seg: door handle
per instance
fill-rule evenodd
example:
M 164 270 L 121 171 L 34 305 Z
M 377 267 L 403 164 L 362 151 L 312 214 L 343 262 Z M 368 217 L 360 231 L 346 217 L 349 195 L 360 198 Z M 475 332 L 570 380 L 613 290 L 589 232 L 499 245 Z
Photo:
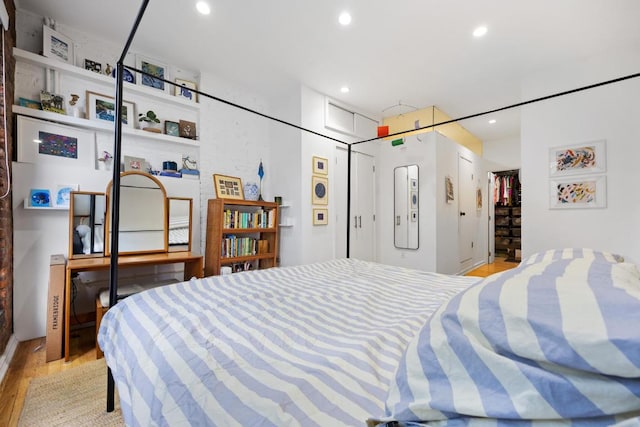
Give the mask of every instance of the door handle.
M 467 214 L 464 212 L 460 212 L 460 216 L 464 216 Z
M 357 220 L 358 216 L 354 216 L 354 228 L 356 228 L 357 230 L 358 226 Z
M 398 216 L 400 215 L 396 216 L 396 225 L 399 226 L 400 224 L 400 216 Z
M 361 216 L 358 216 L 359 222 L 359 228 L 362 228 L 361 221 Z

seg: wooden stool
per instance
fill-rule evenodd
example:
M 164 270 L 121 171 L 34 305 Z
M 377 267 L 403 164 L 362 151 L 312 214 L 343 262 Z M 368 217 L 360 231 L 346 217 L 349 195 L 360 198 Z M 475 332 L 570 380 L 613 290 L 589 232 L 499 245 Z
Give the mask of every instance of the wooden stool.
M 108 307 L 103 307 L 101 303 L 99 295 L 96 298 L 96 323 L 95 321 L 96 329 L 96 342 L 95 346 L 96 350 L 96 359 L 99 359 L 103 357 L 103 353 L 99 346 L 97 339 L 100 325 L 103 315 L 108 311 Z

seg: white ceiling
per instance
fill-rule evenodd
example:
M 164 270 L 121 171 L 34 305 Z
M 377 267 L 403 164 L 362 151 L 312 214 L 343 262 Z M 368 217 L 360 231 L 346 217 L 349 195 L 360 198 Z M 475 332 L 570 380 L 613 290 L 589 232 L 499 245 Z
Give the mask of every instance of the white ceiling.
M 407 107 L 387 108 L 399 103 L 421 108 L 433 105 L 456 118 L 521 102 L 521 80 L 535 71 L 560 69 L 564 63 L 582 60 L 615 49 L 634 47 L 640 55 L 640 0 L 358 0 L 208 0 L 213 12 L 205 17 L 195 11 L 195 0 L 151 0 L 130 50 L 148 54 L 184 68 L 212 72 L 270 96 L 293 80 L 375 115 L 388 116 L 410 111 Z M 16 7 L 55 19 L 60 24 L 124 44 L 142 2 L 132 0 L 16 0 Z M 485 141 L 517 136 L 519 132 L 519 113 L 516 109 L 496 115 L 497 123 L 488 125 L 489 116 L 463 121 L 462 125 Z M 341 27 L 336 20 L 344 9 L 354 17 L 351 26 Z M 487 25 L 488 34 L 476 40 L 471 33 L 477 25 Z M 350 86 L 349 94 L 339 93 L 342 85 Z

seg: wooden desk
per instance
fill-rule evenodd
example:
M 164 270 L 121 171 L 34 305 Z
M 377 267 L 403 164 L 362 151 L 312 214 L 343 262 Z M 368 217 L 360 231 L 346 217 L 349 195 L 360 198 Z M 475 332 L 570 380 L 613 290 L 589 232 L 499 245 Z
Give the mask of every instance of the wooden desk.
M 171 252 L 169 253 L 146 254 L 140 255 L 121 255 L 118 260 L 118 267 L 121 268 L 179 263 L 184 263 L 184 281 L 188 280 L 194 277 L 200 278 L 203 277 L 203 256 L 192 252 Z M 84 258 L 68 260 L 66 267 L 65 294 L 65 300 L 64 315 L 65 319 L 64 330 L 64 353 L 65 361 L 68 361 L 70 356 L 70 327 L 72 276 L 77 272 L 88 271 L 95 271 L 108 270 L 110 267 L 110 257 L 98 257 L 96 258 Z

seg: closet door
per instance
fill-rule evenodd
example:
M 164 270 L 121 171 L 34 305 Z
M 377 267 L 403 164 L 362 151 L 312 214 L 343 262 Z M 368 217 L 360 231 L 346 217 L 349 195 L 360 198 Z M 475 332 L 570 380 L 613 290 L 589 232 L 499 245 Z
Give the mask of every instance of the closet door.
M 374 159 L 373 157 L 362 153 L 352 152 L 352 186 L 351 225 L 350 257 L 368 261 L 373 261 L 375 252 L 374 223 L 374 186 L 375 180 Z

